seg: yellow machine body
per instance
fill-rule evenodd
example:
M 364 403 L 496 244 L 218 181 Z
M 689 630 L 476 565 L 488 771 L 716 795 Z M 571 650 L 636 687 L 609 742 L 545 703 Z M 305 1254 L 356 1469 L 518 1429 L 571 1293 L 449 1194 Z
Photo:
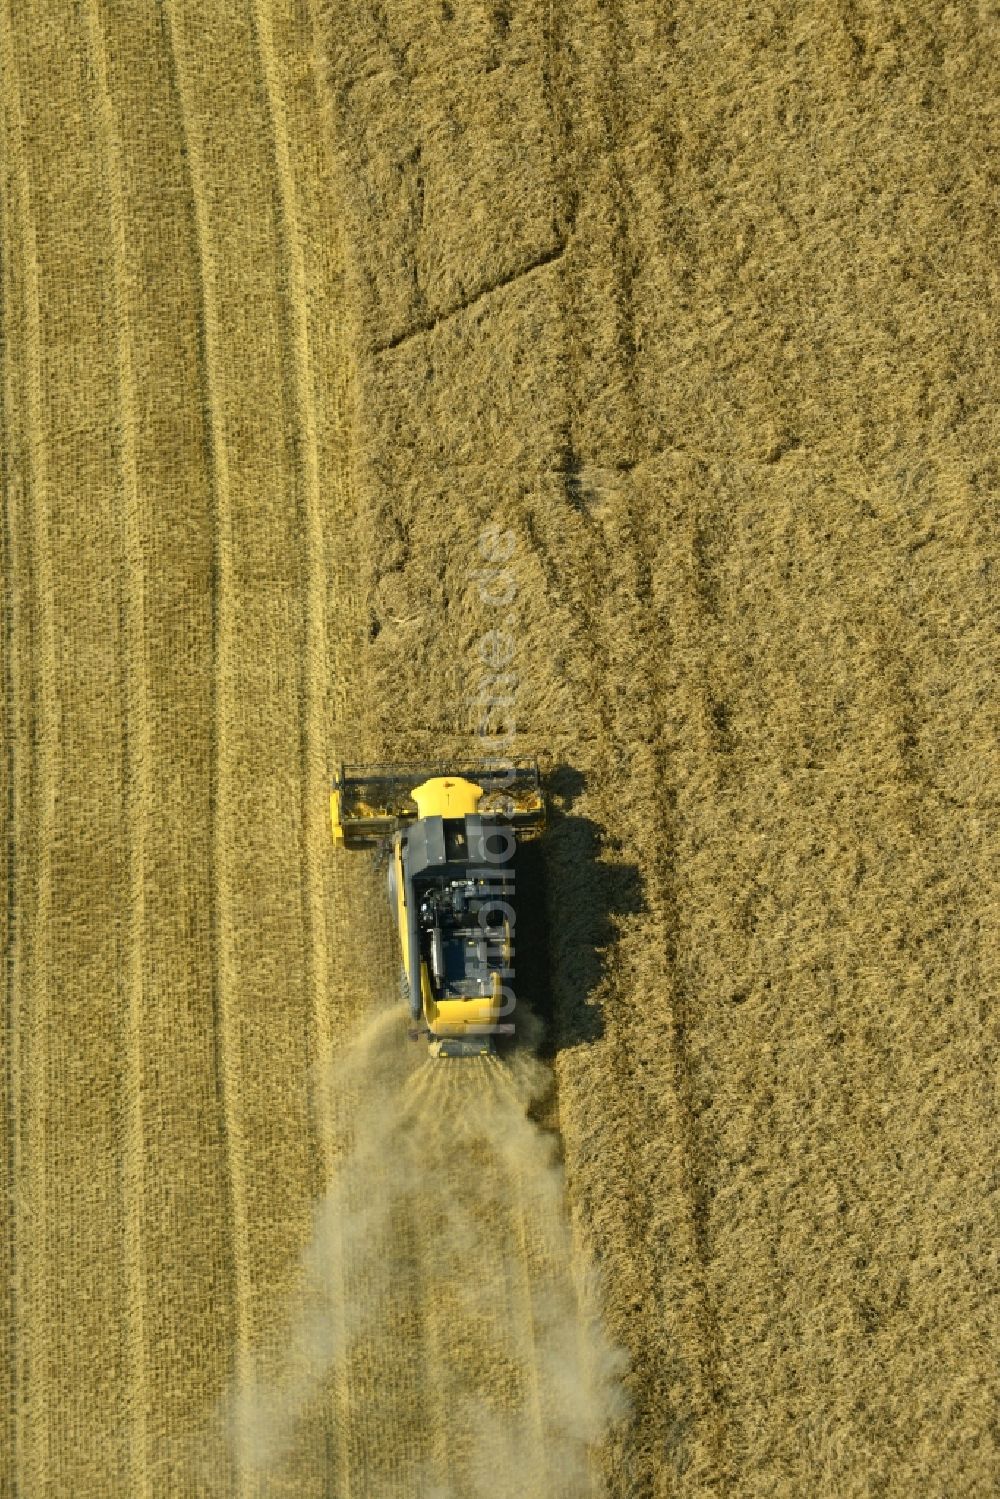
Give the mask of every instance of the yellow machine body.
M 419 819 L 438 815 L 444 818 L 459 818 L 476 812 L 483 795 L 481 787 L 461 777 L 434 777 L 413 788 L 411 795 L 417 807 Z
M 540 829 L 545 819 L 537 768 L 521 764 L 508 769 L 484 768 L 482 774 L 432 774 L 416 780 L 417 766 L 343 770 L 331 794 L 331 823 L 334 843 L 347 848 L 388 845 L 390 864 L 390 896 L 397 925 L 411 1017 L 425 1026 L 435 1056 L 469 1056 L 491 1051 L 493 1035 L 513 1027 L 503 1024 L 505 985 L 512 957 L 513 869 L 509 863 L 516 843 L 515 828 L 523 838 Z M 491 838 L 500 842 L 501 852 L 492 851 Z
M 501 995 L 500 976 L 496 974 L 491 995 L 469 999 L 435 999 L 428 963 L 420 959 L 420 986 L 424 1020 L 432 1039 L 471 1039 L 477 1036 L 486 1037 L 493 1033 L 500 1018 Z M 412 794 L 420 819 L 431 817 L 462 818 L 477 811 L 483 792 L 481 787 L 463 778 L 435 777 L 414 788 Z M 397 927 L 400 936 L 403 965 L 408 981 L 412 981 L 407 940 L 406 882 L 402 865 L 403 840 L 396 834 L 392 857 L 396 861 Z M 509 934 L 504 945 L 509 954 Z M 489 1049 L 484 1041 L 483 1051 Z

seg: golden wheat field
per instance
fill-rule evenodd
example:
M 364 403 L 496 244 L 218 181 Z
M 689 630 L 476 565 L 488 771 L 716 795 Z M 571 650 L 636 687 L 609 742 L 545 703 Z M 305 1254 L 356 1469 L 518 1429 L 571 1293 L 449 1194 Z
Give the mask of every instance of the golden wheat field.
M 0 0 L 0 156 L 4 962 L 0 1495 L 16 1499 L 648 1499 L 974 1499 L 997 1491 L 997 1363 L 997 358 L 1000 15 L 992 2 L 563 0 L 82 0 L 74 7 Z M 326 792 L 338 762 L 481 756 L 503 750 L 540 758 L 552 815 L 523 875 L 517 956 L 521 1045 L 501 1058 L 436 1063 L 407 1041 L 383 872 L 369 856 L 332 850 Z

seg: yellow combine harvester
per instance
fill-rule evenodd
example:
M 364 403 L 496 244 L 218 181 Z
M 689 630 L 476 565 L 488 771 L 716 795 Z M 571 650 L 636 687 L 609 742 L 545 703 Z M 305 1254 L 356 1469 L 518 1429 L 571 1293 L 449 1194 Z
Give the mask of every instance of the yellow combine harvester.
M 389 853 L 389 893 L 399 935 L 412 1021 L 426 1029 L 434 1056 L 465 1056 L 489 1053 L 494 1035 L 514 1031 L 508 1018 L 513 1007 L 512 972 L 516 849 L 519 841 L 542 830 L 546 814 L 537 765 L 519 761 L 450 771 L 430 765 L 342 766 L 330 796 L 333 840 L 347 849 L 386 847 Z

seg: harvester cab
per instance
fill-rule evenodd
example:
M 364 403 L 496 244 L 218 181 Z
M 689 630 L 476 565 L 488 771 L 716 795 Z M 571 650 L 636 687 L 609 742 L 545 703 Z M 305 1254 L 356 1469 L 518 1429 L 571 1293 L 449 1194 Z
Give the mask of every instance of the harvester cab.
M 512 1032 L 513 991 L 511 985 L 516 909 L 516 855 L 519 842 L 542 831 L 546 812 L 537 764 L 518 761 L 457 769 L 426 765 L 342 766 L 331 792 L 331 822 L 334 842 L 347 849 L 388 849 L 390 901 L 398 932 L 411 1020 L 429 1035 L 431 1055 L 447 1057 L 489 1054 L 497 1035 Z

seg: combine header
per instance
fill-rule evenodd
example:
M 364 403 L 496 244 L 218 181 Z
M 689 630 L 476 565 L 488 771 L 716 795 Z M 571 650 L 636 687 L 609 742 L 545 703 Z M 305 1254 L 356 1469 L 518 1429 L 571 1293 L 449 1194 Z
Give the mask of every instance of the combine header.
M 429 1033 L 431 1054 L 444 1057 L 479 1055 L 492 1051 L 492 1036 L 514 1029 L 503 1017 L 510 1014 L 514 996 L 505 981 L 512 975 L 516 850 L 519 841 L 537 834 L 544 826 L 545 810 L 538 769 L 534 762 L 515 762 L 451 769 L 435 765 L 342 766 L 331 793 L 331 819 L 334 842 L 348 849 L 387 848 L 389 853 L 389 894 L 398 929 L 412 1021 Z

